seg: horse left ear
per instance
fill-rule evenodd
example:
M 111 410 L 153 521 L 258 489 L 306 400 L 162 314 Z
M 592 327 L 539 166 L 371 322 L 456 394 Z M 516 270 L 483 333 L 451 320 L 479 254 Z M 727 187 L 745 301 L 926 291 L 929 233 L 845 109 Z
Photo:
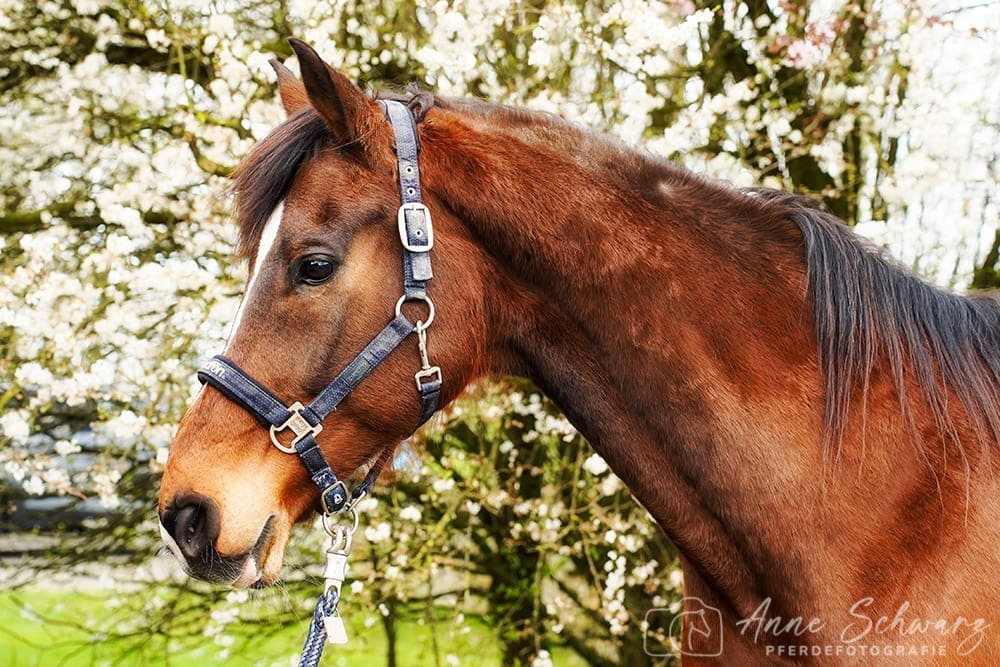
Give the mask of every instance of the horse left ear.
M 366 95 L 345 76 L 327 65 L 312 47 L 292 37 L 289 41 L 298 58 L 305 90 L 309 103 L 326 121 L 333 135 L 344 143 L 352 143 L 371 134 L 377 124 L 383 122 L 383 115 L 378 105 Z
M 309 101 L 304 86 L 289 69 L 276 59 L 271 59 L 269 63 L 277 75 L 281 101 L 286 114 L 290 116 L 309 105 Z

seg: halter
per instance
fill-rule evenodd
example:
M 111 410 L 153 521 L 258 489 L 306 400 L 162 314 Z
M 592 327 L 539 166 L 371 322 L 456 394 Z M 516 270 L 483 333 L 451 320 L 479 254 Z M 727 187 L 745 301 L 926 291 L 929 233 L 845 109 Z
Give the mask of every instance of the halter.
M 337 477 L 323 455 L 315 437 L 323 430 L 322 422 L 357 385 L 412 333 L 417 333 L 421 365 L 414 378 L 420 401 L 420 416 L 418 426 L 426 422 L 438 407 L 442 380 L 440 368 L 429 363 L 426 346 L 427 330 L 434 318 L 434 306 L 426 292 L 426 282 L 432 278 L 430 251 L 434 243 L 430 212 L 421 200 L 418 165 L 419 148 L 414 117 L 404 104 L 390 100 L 379 100 L 393 129 L 398 165 L 401 202 L 397 218 L 398 231 L 403 248 L 403 272 L 404 292 L 395 305 L 395 318 L 305 407 L 299 402 L 286 405 L 232 361 L 218 354 L 198 371 L 198 380 L 211 385 L 269 426 L 270 440 L 280 451 L 298 455 L 318 488 L 324 517 L 352 508 L 370 491 L 393 450 L 389 447 L 374 460 L 364 480 L 350 494 L 345 482 Z M 422 302 L 428 308 L 427 320 L 413 323 L 402 313 L 403 303 Z M 282 444 L 278 436 L 287 430 L 293 434 L 289 445 Z

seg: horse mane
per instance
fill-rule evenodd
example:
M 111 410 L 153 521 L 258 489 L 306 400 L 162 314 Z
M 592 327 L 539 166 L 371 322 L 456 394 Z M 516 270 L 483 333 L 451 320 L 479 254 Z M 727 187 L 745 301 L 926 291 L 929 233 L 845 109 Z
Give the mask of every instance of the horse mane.
M 805 246 L 808 294 L 812 297 L 815 330 L 825 382 L 825 442 L 839 452 L 854 392 L 860 391 L 863 421 L 873 374 L 887 372 L 896 385 L 899 406 L 919 449 L 920 435 L 913 413 L 913 400 L 923 400 L 945 445 L 953 444 L 964 458 L 963 438 L 950 409 L 949 397 L 954 394 L 982 446 L 1000 440 L 1000 305 L 994 296 L 963 296 L 938 289 L 891 260 L 838 219 L 803 197 L 766 189 L 749 189 L 744 192 L 767 209 L 794 223 L 801 232 Z M 922 394 L 916 398 L 907 394 L 906 370 L 909 366 Z
M 630 177 L 648 182 L 650 175 L 681 180 L 732 195 L 737 205 L 759 210 L 761 220 L 785 219 L 797 227 L 804 240 L 808 292 L 813 302 L 814 326 L 825 383 L 824 449 L 839 454 L 855 391 L 860 391 L 864 421 L 873 374 L 887 372 L 896 385 L 899 406 L 919 447 L 920 437 L 913 410 L 914 398 L 907 391 L 907 367 L 911 367 L 921 395 L 941 436 L 964 453 L 961 430 L 950 412 L 949 397 L 955 395 L 981 443 L 1000 441 L 1000 305 L 994 298 L 961 296 L 937 289 L 885 257 L 883 253 L 852 232 L 844 223 L 803 197 L 761 188 L 736 191 L 602 136 L 604 145 L 634 153 Z M 312 108 L 305 108 L 291 116 L 252 149 L 233 174 L 239 230 L 238 254 L 253 257 L 261 234 L 273 209 L 286 195 L 298 170 L 310 157 L 334 142 L 324 121 Z M 577 127 L 556 116 L 468 98 L 444 98 L 412 87 L 405 93 L 380 93 L 378 97 L 403 101 L 419 120 L 434 106 L 476 115 L 498 123 L 524 127 L 540 123 Z M 584 136 L 596 140 L 595 134 L 584 131 Z

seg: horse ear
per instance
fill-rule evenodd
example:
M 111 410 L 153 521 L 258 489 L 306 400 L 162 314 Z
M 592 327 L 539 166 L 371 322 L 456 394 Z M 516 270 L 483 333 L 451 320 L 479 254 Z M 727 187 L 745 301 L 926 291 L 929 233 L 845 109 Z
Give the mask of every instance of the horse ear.
M 382 118 L 378 105 L 366 95 L 345 76 L 327 65 L 311 47 L 298 39 L 292 38 L 289 41 L 298 58 L 305 90 L 310 104 L 326 121 L 333 135 L 347 144 L 367 135 L 370 131 Z
M 276 59 L 271 59 L 269 63 L 277 75 L 279 86 L 280 98 L 286 114 L 290 116 L 301 109 L 309 105 L 309 102 L 304 85 L 295 76 L 293 72 Z

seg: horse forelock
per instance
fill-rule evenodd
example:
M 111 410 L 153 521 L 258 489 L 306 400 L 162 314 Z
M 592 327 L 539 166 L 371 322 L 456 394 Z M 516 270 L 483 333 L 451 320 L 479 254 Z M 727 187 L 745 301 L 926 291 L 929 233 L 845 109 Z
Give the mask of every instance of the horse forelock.
M 306 108 L 292 115 L 255 146 L 233 172 L 233 189 L 236 199 L 236 208 L 239 231 L 237 251 L 240 256 L 250 259 L 256 256 L 256 250 L 262 233 L 273 211 L 286 196 L 298 171 L 307 160 L 332 141 L 332 137 L 323 118 L 311 108 Z

